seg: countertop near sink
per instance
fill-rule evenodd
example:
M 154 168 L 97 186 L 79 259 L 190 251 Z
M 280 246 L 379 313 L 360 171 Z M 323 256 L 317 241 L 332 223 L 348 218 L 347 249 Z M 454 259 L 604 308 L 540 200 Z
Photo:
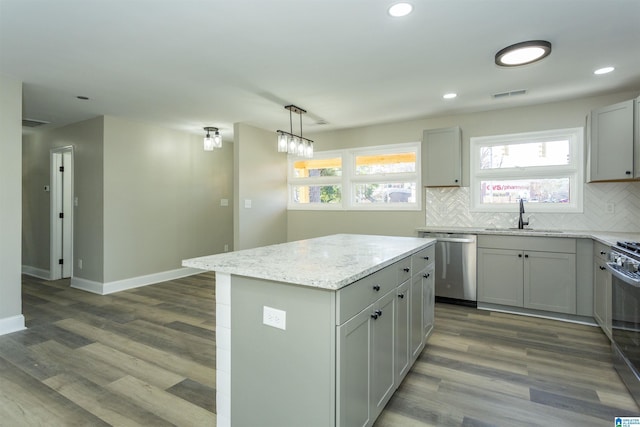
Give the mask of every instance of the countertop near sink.
M 612 246 L 618 241 L 640 241 L 640 233 L 626 232 L 591 231 L 579 230 L 551 230 L 547 229 L 543 230 L 524 230 L 505 228 L 473 227 L 432 227 L 426 226 L 417 228 L 417 232 L 437 232 L 446 233 L 498 235 L 528 236 L 543 237 L 570 238 L 588 238 L 596 240 L 604 244 Z

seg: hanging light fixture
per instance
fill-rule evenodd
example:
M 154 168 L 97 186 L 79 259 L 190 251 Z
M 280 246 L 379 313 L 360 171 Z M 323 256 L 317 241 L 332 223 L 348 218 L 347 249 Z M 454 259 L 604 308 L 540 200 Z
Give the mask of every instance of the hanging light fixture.
M 290 111 L 290 131 L 277 130 L 278 138 L 278 142 L 277 146 L 278 152 L 283 152 L 301 157 L 313 158 L 313 148 L 314 142 L 311 140 L 302 136 L 302 115 L 307 111 L 294 105 L 287 105 L 284 108 Z M 292 114 L 294 113 L 298 114 L 300 118 L 300 135 L 293 134 L 292 119 Z
M 222 141 L 220 133 L 217 127 L 204 127 L 204 129 L 207 133 L 204 139 L 204 151 L 213 151 L 214 148 L 222 148 Z M 209 134 L 213 131 L 213 136 Z

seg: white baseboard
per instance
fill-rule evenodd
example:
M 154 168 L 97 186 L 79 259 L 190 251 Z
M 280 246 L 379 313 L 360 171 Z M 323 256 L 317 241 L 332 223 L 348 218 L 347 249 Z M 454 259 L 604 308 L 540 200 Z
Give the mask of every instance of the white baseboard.
M 47 270 L 39 268 L 26 265 L 22 265 L 22 274 L 23 274 L 27 275 L 46 280 L 50 280 L 50 270 Z
M 25 324 L 25 320 L 23 315 L 17 315 L 9 317 L 0 319 L 0 335 L 6 334 L 19 331 L 26 329 Z
M 125 290 L 176 279 L 202 273 L 202 270 L 193 268 L 181 268 L 172 270 L 141 276 L 110 282 L 102 283 L 75 277 L 71 278 L 71 287 L 102 295 L 105 295 Z

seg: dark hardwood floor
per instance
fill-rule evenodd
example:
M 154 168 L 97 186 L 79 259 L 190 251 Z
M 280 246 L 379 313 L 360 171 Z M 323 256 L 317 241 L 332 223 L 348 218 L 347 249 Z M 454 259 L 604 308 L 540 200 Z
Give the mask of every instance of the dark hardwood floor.
M 28 329 L 0 337 L 0 426 L 215 426 L 215 302 L 213 274 L 203 274 L 104 296 L 100 296 L 69 288 L 68 280 L 50 282 L 23 276 L 23 303 Z M 593 327 L 437 304 L 435 330 L 425 350 L 376 423 L 376 427 L 471 426 L 613 426 L 613 416 L 639 415 L 640 411 L 612 367 L 608 341 L 599 329 Z

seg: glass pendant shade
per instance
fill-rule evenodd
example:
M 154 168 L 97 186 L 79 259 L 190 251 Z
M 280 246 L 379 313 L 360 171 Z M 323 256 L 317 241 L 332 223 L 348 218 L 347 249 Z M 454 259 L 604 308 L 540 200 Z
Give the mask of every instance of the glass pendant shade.
M 297 154 L 298 140 L 298 138 L 291 136 L 289 137 L 288 146 L 288 154 L 293 154 L 293 155 Z
M 213 147 L 216 148 L 221 148 L 222 146 L 222 139 L 219 131 L 215 131 L 213 138 Z
M 309 141 L 308 141 L 305 148 L 305 156 L 303 157 L 312 158 L 313 156 L 313 150 L 314 152 L 313 142 Z
M 208 134 L 206 135 L 204 139 L 204 151 L 213 151 L 214 147 L 214 142 L 212 137 Z
M 287 135 L 283 133 L 279 133 L 278 136 L 278 152 L 282 152 L 286 153 L 288 150 L 288 146 Z
M 305 145 L 306 145 L 304 140 L 300 139 L 298 142 L 297 149 L 297 156 L 301 157 L 305 157 L 304 156 L 306 152 L 306 148 Z

